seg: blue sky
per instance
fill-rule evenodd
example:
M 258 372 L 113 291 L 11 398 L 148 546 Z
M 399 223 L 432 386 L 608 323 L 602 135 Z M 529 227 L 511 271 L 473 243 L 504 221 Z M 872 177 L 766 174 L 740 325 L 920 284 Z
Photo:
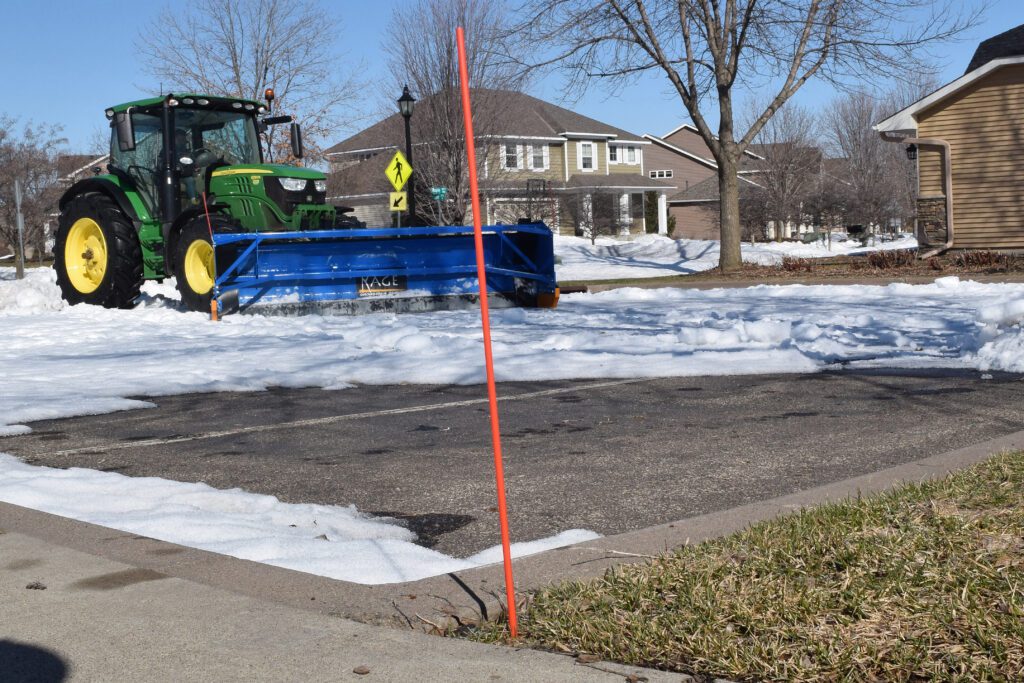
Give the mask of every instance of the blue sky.
M 105 127 L 102 111 L 108 105 L 157 92 L 159 84 L 150 82 L 133 56 L 133 44 L 140 30 L 156 18 L 163 3 L 138 0 L 41 1 L 4 3 L 0 35 L 0 64 L 4 65 L 4 86 L 0 101 L 0 112 L 28 120 L 62 124 L 71 150 L 84 149 L 94 132 Z M 667 92 L 665 80 L 652 74 L 617 92 L 609 92 L 602 84 L 595 84 L 580 101 L 569 105 L 581 113 L 636 133 L 664 134 L 687 119 L 676 96 Z M 340 15 L 342 29 L 333 48 L 343 55 L 338 68 L 364 66 L 360 76 L 372 84 L 389 82 L 379 53 L 382 42 L 395 39 L 387 29 L 393 8 L 414 0 L 321 0 L 325 11 Z M 984 23 L 955 43 L 936 47 L 944 68 L 939 79 L 944 83 L 961 75 L 978 41 L 1024 23 L 1024 3 L 1020 0 L 994 0 Z M 814 108 L 824 107 L 834 94 L 825 84 L 809 84 L 797 97 L 802 104 Z M 555 75 L 538 84 L 532 94 L 558 103 L 562 86 Z M 371 113 L 385 93 L 367 96 L 366 109 Z M 350 131 L 339 131 L 340 138 Z

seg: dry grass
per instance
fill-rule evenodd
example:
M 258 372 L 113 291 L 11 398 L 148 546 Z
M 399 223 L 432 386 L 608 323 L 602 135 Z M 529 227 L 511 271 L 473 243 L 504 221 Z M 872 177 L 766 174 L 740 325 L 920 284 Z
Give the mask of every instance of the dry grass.
M 535 594 L 522 620 L 522 640 L 535 647 L 567 652 L 590 653 L 609 660 L 743 681 L 902 681 L 935 680 L 982 681 L 1024 680 L 1024 453 L 1000 455 L 981 465 L 937 481 L 903 487 L 877 497 L 818 507 L 760 524 L 728 537 L 683 548 L 645 564 L 619 567 L 598 580 L 557 586 Z M 503 626 L 495 624 L 472 635 L 483 640 L 502 640 Z

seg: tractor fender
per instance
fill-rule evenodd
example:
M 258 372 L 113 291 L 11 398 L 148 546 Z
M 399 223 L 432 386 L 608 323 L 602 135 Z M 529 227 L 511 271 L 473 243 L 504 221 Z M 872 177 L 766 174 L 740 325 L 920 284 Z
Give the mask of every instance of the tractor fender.
M 59 201 L 58 207 L 62 212 L 67 204 L 75 198 L 88 193 L 99 193 L 110 197 L 130 220 L 137 231 L 141 228 L 141 221 L 124 190 L 113 182 L 104 178 L 93 177 L 78 181 L 65 191 Z

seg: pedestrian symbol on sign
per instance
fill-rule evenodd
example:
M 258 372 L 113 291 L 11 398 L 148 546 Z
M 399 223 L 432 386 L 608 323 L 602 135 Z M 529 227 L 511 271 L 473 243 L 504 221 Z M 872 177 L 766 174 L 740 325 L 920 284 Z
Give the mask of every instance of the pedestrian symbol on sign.
M 397 151 L 385 169 L 385 174 L 395 189 L 395 191 L 401 191 L 408 181 L 413 170 L 406 158 L 400 151 Z

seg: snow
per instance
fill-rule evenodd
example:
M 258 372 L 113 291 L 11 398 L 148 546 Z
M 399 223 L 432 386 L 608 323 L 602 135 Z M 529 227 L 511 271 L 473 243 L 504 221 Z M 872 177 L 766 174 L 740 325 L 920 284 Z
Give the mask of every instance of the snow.
M 813 372 L 834 366 L 943 367 L 1024 372 L 1024 284 L 983 284 L 946 276 L 926 285 L 850 286 L 770 286 L 709 290 L 631 288 L 564 296 L 558 309 L 506 309 L 492 312 L 496 368 L 499 381 Z M 203 314 L 182 311 L 172 283 L 147 283 L 138 309 L 124 311 L 63 304 L 51 270 L 29 269 L 27 279 L 15 282 L 11 268 L 0 268 L 0 435 L 28 432 L 27 421 L 150 406 L 133 397 L 209 391 L 256 391 L 273 386 L 344 389 L 359 384 L 436 383 L 469 384 L 484 381 L 478 313 L 471 311 L 331 317 L 229 316 L 215 325 Z M 207 486 L 76 469 L 58 470 L 30 466 L 0 455 L 0 500 L 230 555 L 364 583 L 402 581 L 497 561 L 498 548 L 460 560 L 414 545 L 412 533 L 390 520 L 366 516 L 353 508 L 284 504 L 274 498 L 238 491 L 217 491 Z M 592 532 L 573 530 L 517 549 L 523 553 L 593 538 Z
M 81 468 L 59 469 L 26 465 L 12 456 L 0 454 L 0 500 L 18 505 L 195 548 L 338 579 L 367 584 L 404 582 L 501 562 L 501 547 L 497 546 L 465 559 L 456 559 L 414 544 L 415 534 L 387 518 L 371 517 L 349 507 L 282 503 L 276 497 L 235 490 L 218 490 L 201 483 L 181 483 L 153 477 L 131 477 Z M 596 538 L 596 533 L 573 529 L 546 540 L 511 545 L 514 558 Z
M 717 267 L 721 245 L 718 241 L 681 239 L 675 240 L 659 235 L 645 235 L 633 241 L 621 241 L 606 237 L 597 238 L 595 246 L 585 238 L 555 236 L 555 252 L 559 261 L 555 268 L 559 281 L 597 280 L 660 277 L 694 273 Z M 821 241 L 808 244 L 793 242 L 742 244 L 742 256 L 745 261 L 761 265 L 774 265 L 782 262 L 783 258 L 819 258 L 864 253 L 878 250 L 909 249 L 917 247 L 917 242 L 911 235 L 863 248 L 858 240 L 845 240 L 834 234 L 830 251 Z

